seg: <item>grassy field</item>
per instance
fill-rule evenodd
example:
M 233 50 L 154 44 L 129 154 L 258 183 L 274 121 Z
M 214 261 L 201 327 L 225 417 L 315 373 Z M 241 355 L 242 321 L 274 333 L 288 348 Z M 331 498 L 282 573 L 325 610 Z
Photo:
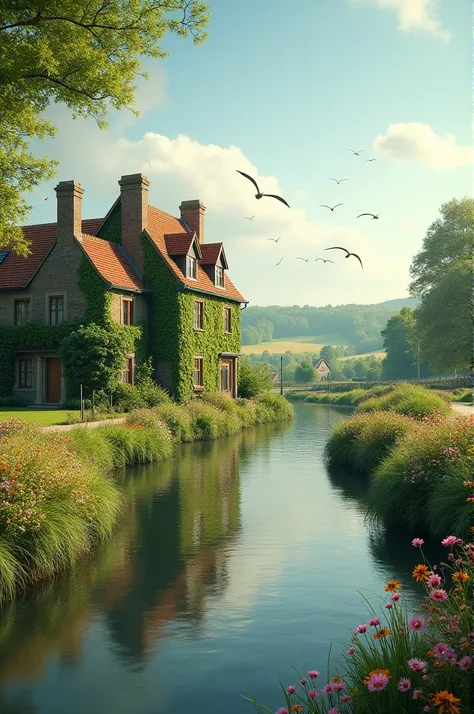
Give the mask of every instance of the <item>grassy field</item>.
M 34 409 L 11 407 L 13 408 L 2 408 L 0 411 L 0 421 L 16 418 L 20 418 L 31 423 L 41 424 L 39 425 L 47 426 L 66 423 L 67 414 L 72 414 L 79 413 L 79 411 L 69 410 L 58 410 L 54 409 L 48 410 L 38 410 Z
M 369 357 L 374 357 L 382 359 L 385 358 L 386 354 L 384 351 L 375 351 L 377 352 L 373 352 L 355 355 L 344 357 L 338 358 L 342 361 L 346 361 L 345 360 L 362 358 Z
M 262 354 L 265 350 L 272 354 L 282 354 L 288 351 L 295 353 L 313 352 L 318 353 L 323 346 L 330 344 L 337 346 L 338 342 L 328 339 L 335 336 L 327 335 L 315 337 L 310 337 L 288 338 L 284 340 L 274 340 L 252 345 L 244 345 L 241 350 L 243 354 Z M 378 358 L 385 358 L 385 352 L 381 351 L 369 353 L 338 358 L 344 360 L 356 358 L 363 358 L 369 356 L 374 356 Z

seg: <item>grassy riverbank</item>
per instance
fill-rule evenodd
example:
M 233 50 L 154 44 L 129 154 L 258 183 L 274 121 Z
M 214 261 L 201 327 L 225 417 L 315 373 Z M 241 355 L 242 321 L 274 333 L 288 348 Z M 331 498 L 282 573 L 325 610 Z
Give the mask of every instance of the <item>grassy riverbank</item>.
M 219 394 L 211 394 L 179 404 L 167 403 L 151 409 L 141 409 L 128 413 L 126 424 L 101 426 L 94 429 L 73 429 L 65 434 L 47 433 L 38 426 L 16 419 L 0 423 L 0 601 L 14 597 L 15 593 L 35 581 L 46 578 L 72 566 L 98 543 L 110 537 L 121 511 L 122 494 L 113 477 L 113 469 L 136 463 L 155 462 L 173 457 L 178 443 L 213 439 L 231 435 L 248 426 L 264 423 L 291 419 L 293 410 L 284 398 L 270 394 L 251 400 L 230 400 Z
M 437 412 L 426 415 L 435 395 L 414 393 L 409 397 L 392 393 L 360 403 L 353 416 L 337 425 L 333 431 L 326 447 L 326 454 L 331 463 L 350 467 L 369 476 L 369 484 L 366 498 L 370 517 L 387 525 L 395 523 L 422 529 L 436 538 L 451 529 L 465 537 L 473 521 L 473 503 L 465 497 L 464 483 L 471 478 L 474 436 L 474 419 L 467 417 Z

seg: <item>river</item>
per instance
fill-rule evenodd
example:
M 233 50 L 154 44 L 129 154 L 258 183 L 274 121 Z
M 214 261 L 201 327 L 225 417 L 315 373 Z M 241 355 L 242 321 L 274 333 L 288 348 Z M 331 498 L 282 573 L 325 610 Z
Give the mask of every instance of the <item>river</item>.
M 331 429 L 348 411 L 327 405 L 296 404 L 293 423 L 260 426 L 219 442 L 184 446 L 179 457 L 163 464 L 131 469 L 120 475 L 127 497 L 126 512 L 112 540 L 74 572 L 42 586 L 0 614 L 0 714 L 239 714 L 256 710 L 237 695 L 250 692 L 275 709 L 281 703 L 273 674 L 288 684 L 296 679 L 293 666 L 326 670 L 328 647 L 333 640 L 333 655 L 348 638 L 348 630 L 366 619 L 366 609 L 359 591 L 375 601 L 388 578 L 401 578 L 405 597 L 414 604 L 419 597 L 409 575 L 418 558 L 405 534 L 375 532 L 364 523 L 364 485 L 350 472 L 327 473 L 322 452 Z

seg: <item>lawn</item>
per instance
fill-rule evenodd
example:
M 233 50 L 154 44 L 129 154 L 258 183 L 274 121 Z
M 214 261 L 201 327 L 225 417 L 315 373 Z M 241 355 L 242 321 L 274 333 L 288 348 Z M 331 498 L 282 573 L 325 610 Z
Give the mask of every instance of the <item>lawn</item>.
M 0 411 L 0 421 L 15 418 L 19 418 L 45 426 L 47 426 L 65 423 L 68 414 L 79 413 L 79 411 L 69 410 L 58 410 L 54 409 L 48 410 L 38 410 L 34 409 L 11 407 L 13 408 L 2 408 Z

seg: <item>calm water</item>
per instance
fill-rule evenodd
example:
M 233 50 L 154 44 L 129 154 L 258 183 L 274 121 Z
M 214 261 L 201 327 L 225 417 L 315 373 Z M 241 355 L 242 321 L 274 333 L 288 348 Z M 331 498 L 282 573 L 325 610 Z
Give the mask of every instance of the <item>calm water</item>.
M 252 706 L 237 696 L 250 691 L 270 706 L 280 705 L 273 673 L 290 683 L 295 679 L 292 665 L 325 670 L 329 643 L 347 641 L 349 629 L 367 617 L 364 604 L 357 590 L 382 594 L 385 580 L 398 576 L 405 585 L 405 595 L 416 601 L 409 574 L 417 558 L 405 535 L 382 536 L 364 526 L 363 485 L 345 472 L 328 474 L 321 456 L 331 427 L 348 413 L 330 406 L 297 404 L 293 424 L 262 426 L 221 442 L 184 447 L 180 458 L 162 465 L 132 470 L 122 477 L 128 498 L 126 514 L 112 541 L 74 574 L 42 587 L 32 598 L 2 613 L 0 625 L 0 710 L 1 714 L 211 714 L 255 712 Z

